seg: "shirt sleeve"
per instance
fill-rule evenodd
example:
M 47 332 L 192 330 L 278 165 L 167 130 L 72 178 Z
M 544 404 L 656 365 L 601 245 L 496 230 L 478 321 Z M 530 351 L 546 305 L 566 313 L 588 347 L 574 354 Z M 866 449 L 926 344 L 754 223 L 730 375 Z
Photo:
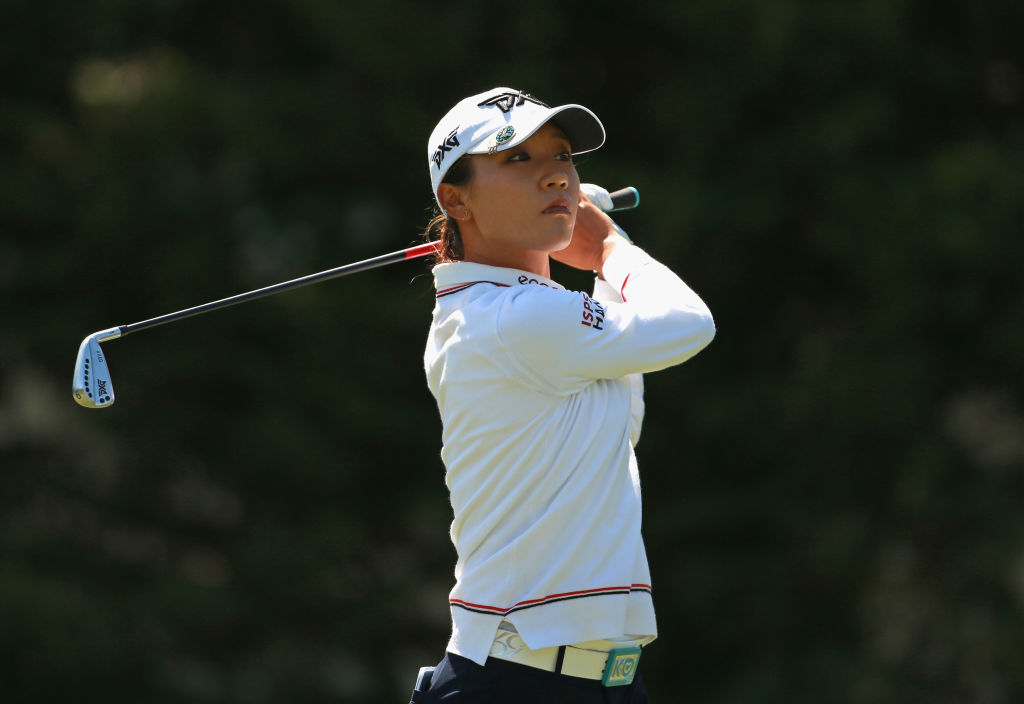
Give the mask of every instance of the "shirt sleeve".
M 556 290 L 539 287 L 524 287 L 505 297 L 497 312 L 495 323 L 500 344 L 516 361 L 523 373 L 549 388 L 571 391 L 594 379 L 611 379 L 663 369 L 690 359 L 711 341 L 715 331 L 713 319 L 707 306 L 679 277 L 639 248 L 631 245 L 620 249 L 604 264 L 605 280 L 620 300 L 600 300 L 584 293 Z
M 631 391 L 630 402 L 630 443 L 635 449 L 640 437 L 645 412 L 644 389 L 644 382 L 642 373 L 631 373 L 625 377 L 629 383 Z M 620 293 L 605 280 L 595 276 L 595 282 L 592 297 L 597 300 L 612 303 L 624 303 Z

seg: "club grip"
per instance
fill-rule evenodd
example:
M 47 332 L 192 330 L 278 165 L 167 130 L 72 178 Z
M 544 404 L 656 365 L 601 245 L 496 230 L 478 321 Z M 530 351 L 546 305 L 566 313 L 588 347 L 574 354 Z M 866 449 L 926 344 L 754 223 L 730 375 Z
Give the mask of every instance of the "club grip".
M 610 212 L 627 209 L 636 208 L 639 204 L 639 193 L 637 189 L 633 187 L 627 187 L 610 193 L 613 207 Z

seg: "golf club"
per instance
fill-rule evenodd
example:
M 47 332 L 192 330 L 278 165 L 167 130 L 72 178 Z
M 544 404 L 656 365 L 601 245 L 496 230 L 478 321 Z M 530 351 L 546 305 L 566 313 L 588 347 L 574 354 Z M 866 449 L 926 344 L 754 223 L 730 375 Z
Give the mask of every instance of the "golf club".
M 104 408 L 114 404 L 115 396 L 110 374 L 101 343 L 123 337 L 129 334 L 289 290 L 399 262 L 436 254 L 438 241 L 419 245 L 232 296 L 138 322 L 94 332 L 83 340 L 78 350 L 73 379 L 73 397 L 78 404 L 87 408 Z M 635 188 L 629 187 L 610 193 L 598 186 L 582 184 L 581 189 L 596 205 L 607 212 L 635 208 L 639 202 L 639 194 Z

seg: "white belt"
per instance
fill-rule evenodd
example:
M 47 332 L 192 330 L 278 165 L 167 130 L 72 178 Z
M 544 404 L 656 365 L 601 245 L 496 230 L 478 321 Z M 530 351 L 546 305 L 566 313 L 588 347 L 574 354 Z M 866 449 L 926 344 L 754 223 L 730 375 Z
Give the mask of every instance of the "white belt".
M 489 654 L 492 657 L 548 671 L 586 679 L 603 680 L 610 686 L 631 683 L 639 657 L 638 643 L 601 641 L 565 647 L 560 670 L 557 668 L 560 647 L 551 647 L 535 650 L 529 649 L 518 634 L 513 632 L 498 632 Z M 627 655 L 616 655 L 611 665 L 615 671 L 605 677 L 611 654 L 626 651 Z

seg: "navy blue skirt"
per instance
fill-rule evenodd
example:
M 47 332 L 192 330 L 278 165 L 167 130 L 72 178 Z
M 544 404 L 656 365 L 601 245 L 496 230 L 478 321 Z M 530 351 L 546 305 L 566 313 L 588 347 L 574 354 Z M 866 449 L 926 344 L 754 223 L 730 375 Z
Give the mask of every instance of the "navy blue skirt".
M 425 691 L 414 691 L 410 704 L 646 704 L 650 703 L 643 685 L 642 675 L 638 673 L 630 685 L 606 688 L 600 681 L 563 675 L 499 659 L 489 658 L 484 666 L 452 653 L 447 653 L 434 670 L 429 688 Z

